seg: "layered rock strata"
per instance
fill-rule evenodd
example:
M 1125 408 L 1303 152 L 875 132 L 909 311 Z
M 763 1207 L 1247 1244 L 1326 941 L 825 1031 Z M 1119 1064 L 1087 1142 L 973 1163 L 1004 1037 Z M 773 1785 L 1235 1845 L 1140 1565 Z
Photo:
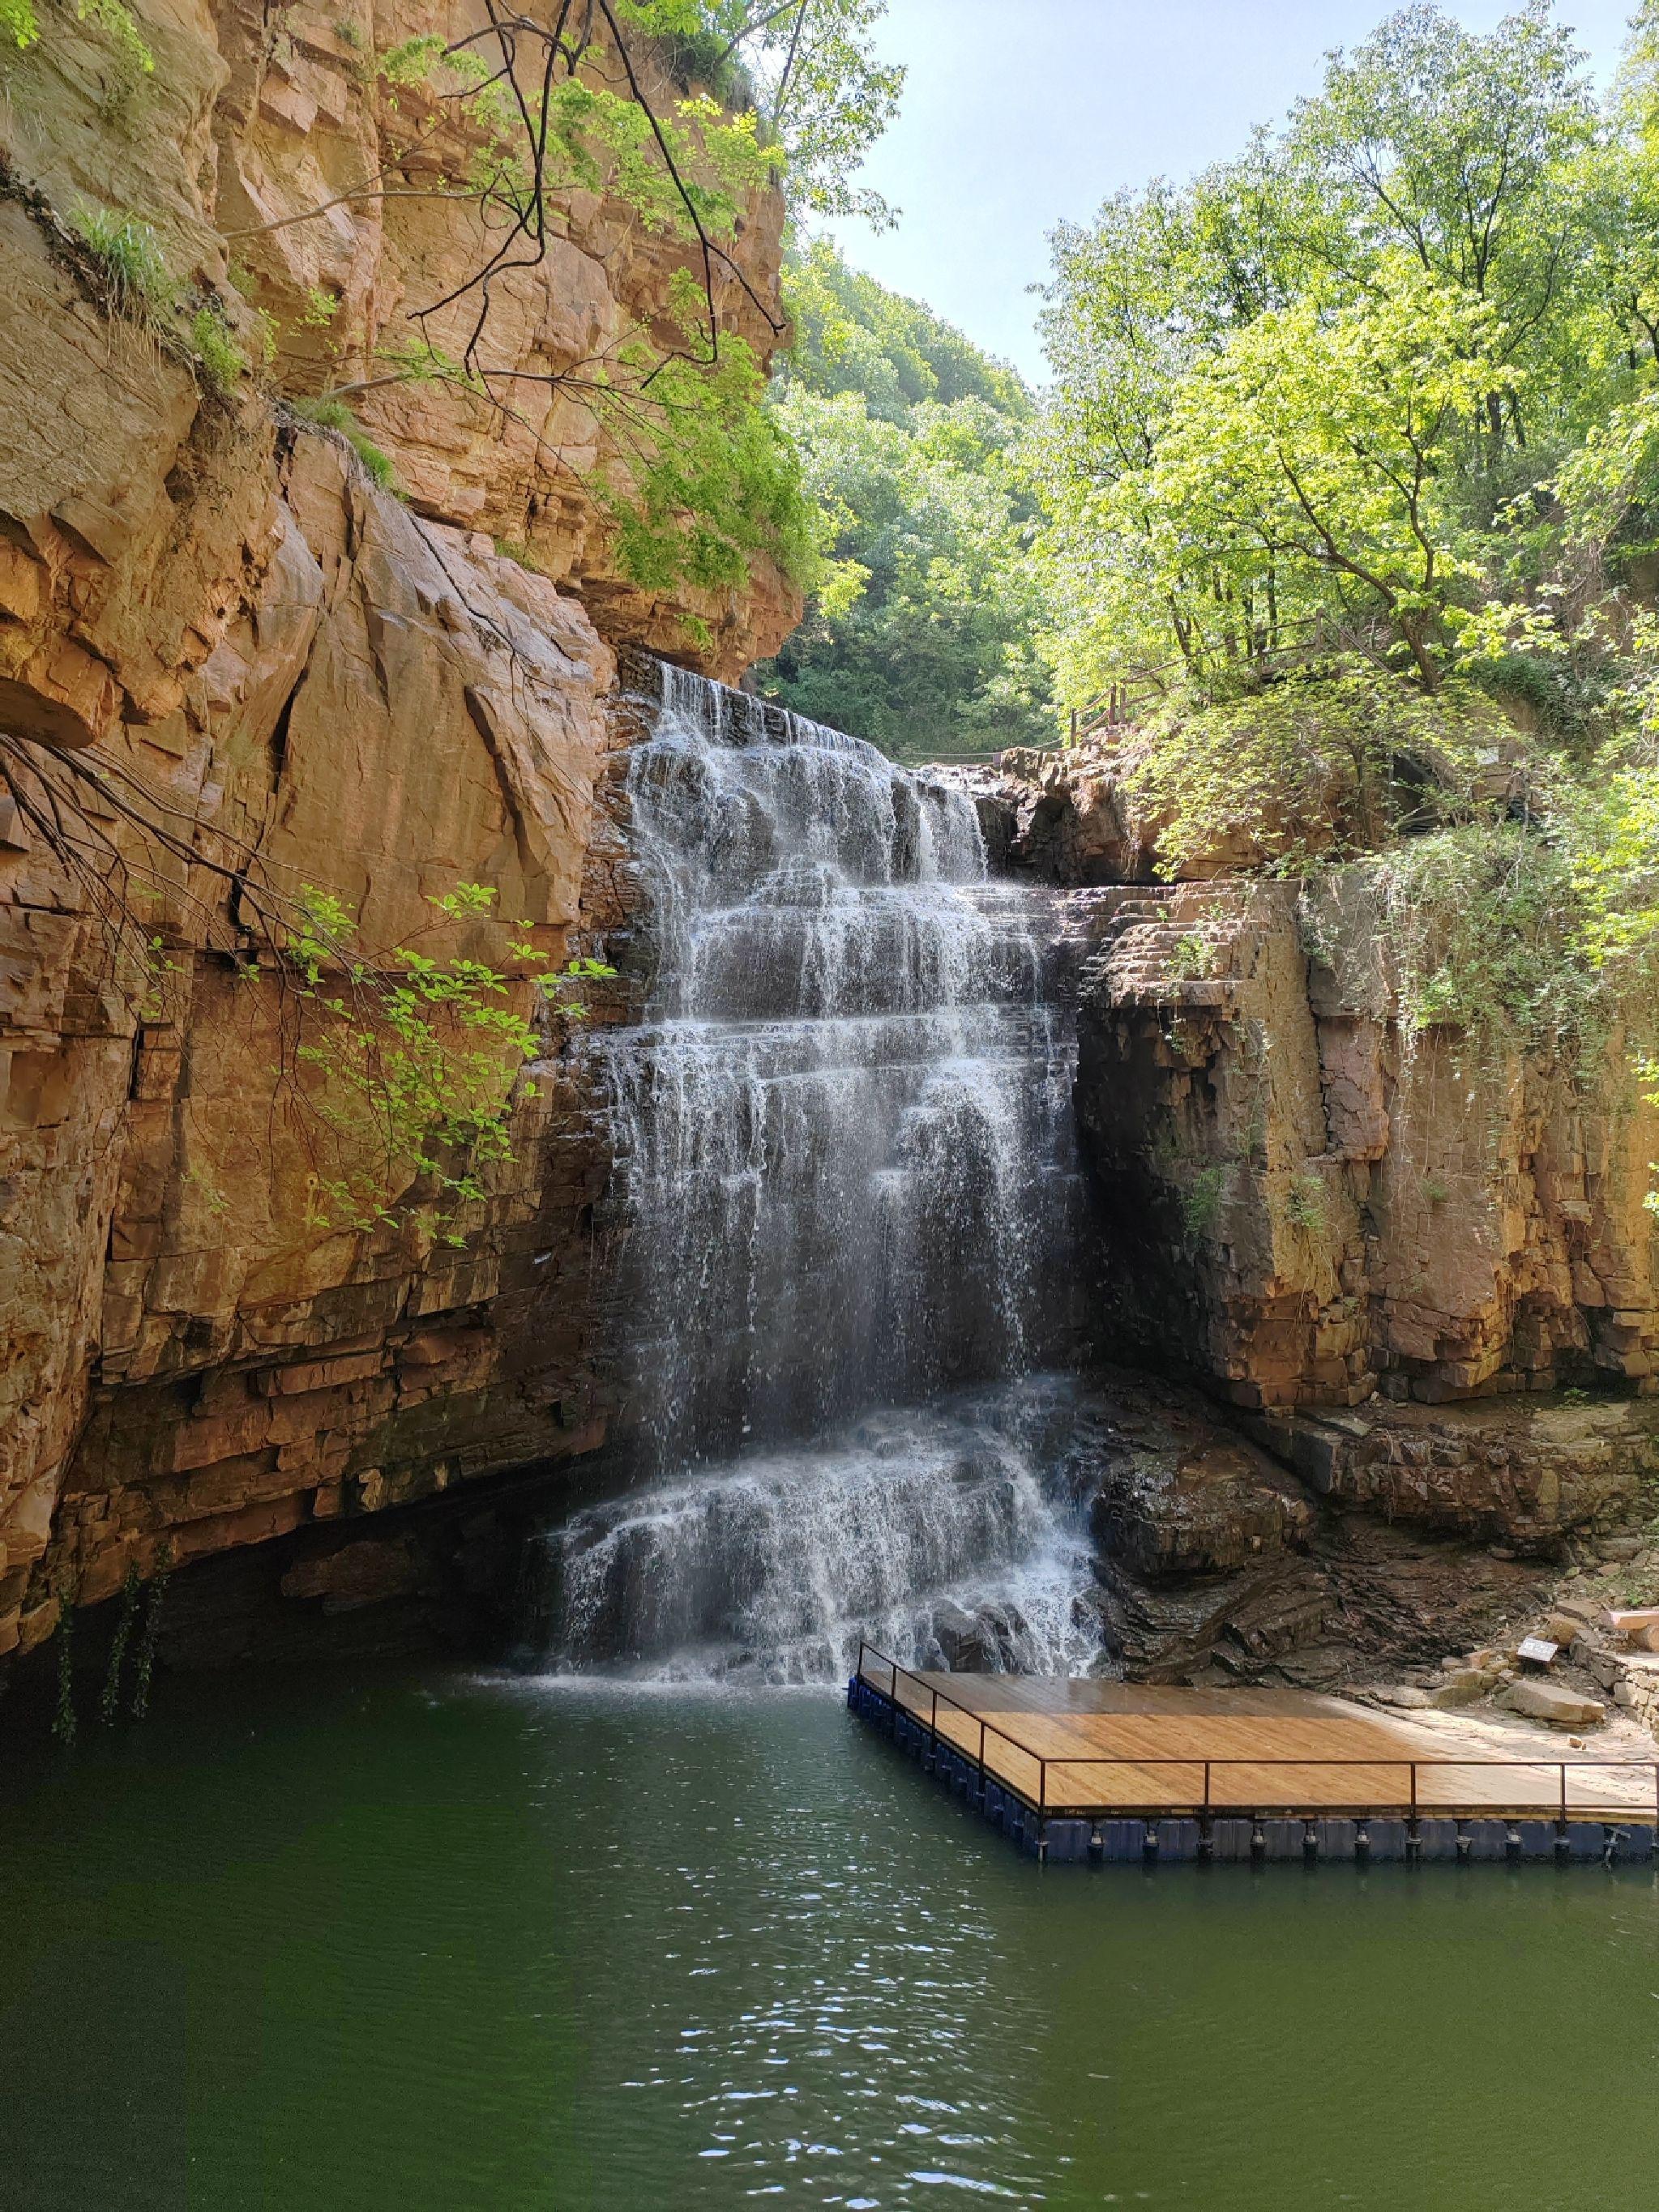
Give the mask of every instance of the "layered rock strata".
M 1106 1648 L 1131 1676 L 1157 1680 L 1278 1679 L 1311 1687 L 1370 1685 L 1402 1666 L 1433 1669 L 1446 1649 L 1492 1638 L 1535 1612 L 1574 1544 L 1595 1552 L 1591 1529 L 1619 1526 L 1629 1511 L 1628 1484 L 1574 1497 L 1547 1531 L 1535 1525 L 1531 1543 L 1491 1544 L 1495 1529 L 1518 1536 L 1525 1514 L 1512 1494 L 1491 1502 L 1484 1518 L 1476 1496 L 1437 1516 L 1356 1483 L 1332 1480 L 1328 1462 L 1304 1447 L 1292 1454 L 1280 1420 L 1247 1438 L 1219 1408 L 1194 1389 L 1141 1374 L 1105 1369 L 1081 1400 L 1068 1449 L 1072 1489 L 1089 1511 L 1097 1546 L 1097 1607 Z M 965 1637 L 954 1663 L 988 1664 Z M 1324 1437 L 1328 1425 L 1296 1415 L 1297 1431 Z M 1439 1479 L 1455 1497 L 1456 1473 L 1448 1467 Z M 1485 1407 L 1456 1408 L 1480 1420 Z
M 592 947 L 628 908 L 613 642 L 647 641 L 733 674 L 789 628 L 797 603 L 763 560 L 747 591 L 639 590 L 617 566 L 606 432 L 577 398 L 582 368 L 644 331 L 664 341 L 687 245 L 597 184 L 553 198 L 546 252 L 495 288 L 490 338 L 520 396 L 504 412 L 437 380 L 386 374 L 413 309 L 452 290 L 477 258 L 477 222 L 417 152 L 448 128 L 429 89 L 390 82 L 375 58 L 421 36 L 454 37 L 486 20 L 465 4 L 259 11 L 146 0 L 138 15 L 156 67 L 137 82 L 94 14 L 58 10 L 27 52 L 6 52 L 0 140 L 0 1655 L 44 1638 L 68 1597 L 93 1604 L 139 1573 L 437 1494 L 471 1476 L 589 1449 L 604 1431 L 596 1364 L 606 1137 L 575 1030 L 531 978 Z M 505 978 L 504 1001 L 538 1023 L 543 1054 L 516 1085 L 507 1157 L 454 1209 L 407 1172 L 372 1227 L 330 1223 L 339 1131 L 325 1111 L 291 939 L 312 889 L 342 903 L 367 957 L 479 961 Z M 773 187 L 750 193 L 715 277 L 716 312 L 765 359 L 776 334 L 781 202 Z M 374 482 L 346 439 L 298 421 L 283 401 L 343 385 L 395 471 L 400 496 Z M 186 304 L 166 313 L 86 234 L 125 222 Z M 182 336 L 194 300 L 265 373 L 222 388 Z M 365 1591 L 397 1576 L 379 1552 L 338 1572 Z M 446 916 L 433 903 L 465 884 L 485 886 L 485 906 Z M 441 355 L 460 351 L 463 301 L 430 331 Z M 627 998 L 601 984 L 586 994 L 602 1020 Z M 660 101 L 686 92 L 650 62 Z
M 1203 1373 L 1239 1407 L 1355 1406 L 1382 1396 L 1431 1403 L 1566 1387 L 1644 1395 L 1659 1387 L 1659 1224 L 1649 1204 L 1659 1151 L 1659 1110 L 1616 1034 L 1592 1067 L 1486 1046 L 1447 1025 L 1413 1028 L 1401 1004 L 1384 921 L 1359 871 L 1331 871 L 1313 884 L 1223 872 L 1228 856 L 1212 854 L 1204 882 L 1152 883 L 1157 825 L 1139 819 L 1108 762 L 1086 750 L 1079 756 L 1012 751 L 971 777 L 988 841 L 1008 865 L 1073 886 L 1070 934 L 1081 946 L 1079 1109 L 1113 1259 L 1113 1338 Z
M 1453 1031 L 1408 1033 L 1379 975 L 1380 921 L 1347 911 L 1341 939 L 1312 936 L 1295 886 L 1239 881 L 1112 898 L 1083 987 L 1082 1118 L 1092 1140 L 1106 1210 L 1140 1258 L 1133 1300 L 1143 1326 L 1175 1340 L 1242 1406 L 1361 1403 L 1375 1393 L 1431 1402 L 1571 1384 L 1652 1389 L 1659 1341 L 1659 1263 L 1648 1199 L 1659 1116 L 1613 1040 L 1595 1077 L 1517 1055 L 1488 1058 Z M 1145 1229 L 1156 1224 L 1150 1269 Z

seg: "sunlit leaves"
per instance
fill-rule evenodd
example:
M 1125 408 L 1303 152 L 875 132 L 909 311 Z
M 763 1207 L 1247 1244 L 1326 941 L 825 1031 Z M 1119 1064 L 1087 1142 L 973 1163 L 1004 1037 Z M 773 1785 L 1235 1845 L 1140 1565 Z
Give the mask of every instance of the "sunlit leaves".
M 1047 670 L 1033 646 L 1042 615 L 1031 546 L 1036 517 L 1021 446 L 1031 404 L 1017 378 L 926 310 L 848 270 L 828 246 L 820 246 L 791 269 L 787 300 L 800 337 L 777 404 L 777 419 L 802 454 L 810 489 L 830 525 L 830 561 L 802 628 L 758 678 L 769 695 L 913 759 L 1048 736 Z
M 463 955 L 434 956 L 409 944 L 377 956 L 362 946 L 350 907 L 331 892 L 306 885 L 284 953 L 301 982 L 298 1061 L 312 1072 L 308 1106 L 336 1140 L 317 1167 L 313 1226 L 359 1231 L 397 1222 L 410 1207 L 426 1210 L 443 1241 L 458 1243 L 458 1210 L 488 1195 L 483 1172 L 513 1158 L 510 1125 L 522 1068 L 544 1051 L 544 1033 L 508 975 L 487 961 Z M 565 1019 L 583 1019 L 588 1009 L 568 994 L 571 984 L 616 972 L 589 957 L 532 979 Z M 465 927 L 490 920 L 497 894 L 488 885 L 465 882 L 428 901 L 441 922 Z M 529 941 L 514 939 L 509 947 L 519 960 L 539 958 Z

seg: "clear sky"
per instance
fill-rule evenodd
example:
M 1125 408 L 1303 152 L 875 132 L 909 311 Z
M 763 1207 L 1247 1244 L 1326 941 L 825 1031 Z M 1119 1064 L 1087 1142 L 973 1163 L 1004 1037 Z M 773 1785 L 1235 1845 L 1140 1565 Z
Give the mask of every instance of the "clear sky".
M 897 290 L 925 300 L 980 343 L 1037 380 L 1044 374 L 1028 287 L 1047 274 L 1046 234 L 1059 219 L 1085 220 L 1109 192 L 1160 173 L 1177 179 L 1241 149 L 1251 125 L 1276 119 L 1296 97 L 1316 89 L 1328 47 L 1357 43 L 1389 11 L 1388 0 L 892 0 L 878 38 L 884 55 L 909 67 L 901 116 L 869 159 L 865 179 L 903 211 L 897 230 L 876 235 L 861 222 L 835 226 L 848 258 Z M 1601 78 L 1618 58 L 1632 0 L 1558 0 L 1558 15 L 1573 26 Z M 1509 10 L 1504 0 L 1465 0 L 1454 10 L 1471 29 L 1488 30 Z

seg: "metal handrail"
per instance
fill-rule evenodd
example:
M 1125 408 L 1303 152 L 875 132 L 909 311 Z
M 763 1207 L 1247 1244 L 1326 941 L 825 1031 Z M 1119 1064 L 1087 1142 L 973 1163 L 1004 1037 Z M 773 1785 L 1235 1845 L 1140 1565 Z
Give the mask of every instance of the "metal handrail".
M 936 1686 L 924 1682 L 914 1670 L 902 1667 L 860 1637 L 857 1674 L 863 1678 L 865 1651 L 872 1650 L 878 1662 L 887 1667 L 894 1680 L 890 1692 L 896 1707 L 899 1703 L 896 1692 L 897 1677 L 902 1674 L 916 1684 L 918 1689 L 929 1693 L 933 1700 L 928 1725 L 931 1732 L 938 1740 L 937 1717 L 939 1693 Z M 971 1722 L 976 1722 L 980 1729 L 979 1765 L 986 1771 L 983 1753 L 987 1727 L 1020 1756 L 1043 1765 L 1042 1755 L 1035 1753 L 981 1716 L 945 1693 L 945 1701 Z
M 1038 1768 L 1038 1796 L 1034 1802 L 1017 1784 L 1009 1786 L 1039 1814 L 1065 1810 L 1063 1804 L 1048 1804 L 1048 1767 L 1201 1767 L 1203 1771 L 1204 1797 L 1189 1802 L 1200 1812 L 1237 1810 L 1233 1801 L 1212 1802 L 1212 1771 L 1217 1768 L 1400 1768 L 1410 1773 L 1409 1814 L 1455 1814 L 1456 1808 L 1421 1802 L 1418 1781 L 1419 1771 L 1470 1768 L 1541 1770 L 1559 1774 L 1559 1819 L 1570 1818 L 1567 1774 L 1582 1771 L 1654 1774 L 1654 1819 L 1659 1824 L 1659 1759 L 1598 1759 L 1391 1757 L 1388 1755 L 1297 1758 L 1261 1755 L 1203 1759 L 1194 1754 L 1040 1754 L 893 1658 L 860 1638 L 857 1677 L 864 1680 L 866 1650 L 890 1672 L 889 1695 L 895 1707 L 919 1721 L 924 1717 L 919 1708 L 902 1705 L 896 1687 L 901 1674 L 932 1699 L 927 1723 L 934 1741 L 949 1741 L 953 1750 L 964 1749 L 950 1739 L 941 1739 L 937 1723 L 940 1699 L 980 1729 L 978 1765 L 982 1775 L 992 1775 L 984 1757 L 987 1729 Z M 1486 1806 L 1474 1808 L 1492 1818 L 1506 1813 L 1540 1814 L 1544 1808 Z M 1645 1808 L 1600 1808 L 1646 1820 Z M 1326 1817 L 1344 1808 L 1321 1806 L 1314 1810 Z M 1128 1814 L 1136 1809 L 1127 1806 L 1111 1808 Z M 998 1784 L 1006 1784 L 1008 1778 L 997 1774 Z

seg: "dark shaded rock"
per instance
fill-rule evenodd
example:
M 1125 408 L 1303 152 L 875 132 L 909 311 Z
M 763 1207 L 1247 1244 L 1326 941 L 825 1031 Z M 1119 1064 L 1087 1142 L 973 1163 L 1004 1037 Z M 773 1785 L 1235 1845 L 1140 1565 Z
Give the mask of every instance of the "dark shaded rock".
M 994 1670 L 996 1657 L 994 1639 L 982 1617 L 948 1601 L 935 1608 L 932 1630 L 945 1668 L 954 1672 L 980 1673 Z
M 1077 1406 L 1064 1454 L 1066 1483 L 1089 1517 L 1098 1547 L 1102 1631 L 1114 1658 L 1132 1678 L 1162 1681 L 1279 1680 L 1312 1688 L 1361 1681 L 1479 1643 L 1499 1623 L 1534 1604 L 1547 1570 L 1540 1563 L 1497 1557 L 1474 1544 L 1480 1516 L 1437 1527 L 1381 1519 L 1330 1483 L 1323 1507 L 1291 1470 L 1241 1435 L 1226 1413 L 1194 1394 L 1134 1373 L 1111 1372 Z M 1365 1441 L 1367 1425 L 1337 1415 L 1329 1433 L 1345 1444 Z
M 1316 1510 L 1292 1473 L 1238 1432 L 1207 1401 L 1181 1387 L 1120 1371 L 1109 1373 L 1079 1404 L 1062 1451 L 1063 1478 L 1072 1496 L 1088 1509 L 1091 1529 L 1103 1559 L 1138 1577 L 1154 1578 L 1250 1567 L 1308 1540 Z
M 1027 1625 L 1018 1607 L 1003 1601 L 989 1603 L 972 1612 L 948 1600 L 934 1608 L 932 1631 L 945 1667 L 954 1672 L 986 1673 L 1019 1668 L 1019 1641 L 1027 1633 Z
M 409 1594 L 419 1588 L 422 1578 L 421 1565 L 404 1542 L 371 1538 L 349 1543 L 333 1552 L 300 1561 L 282 1577 L 279 1587 L 283 1598 L 320 1598 L 325 1613 L 344 1612 Z

